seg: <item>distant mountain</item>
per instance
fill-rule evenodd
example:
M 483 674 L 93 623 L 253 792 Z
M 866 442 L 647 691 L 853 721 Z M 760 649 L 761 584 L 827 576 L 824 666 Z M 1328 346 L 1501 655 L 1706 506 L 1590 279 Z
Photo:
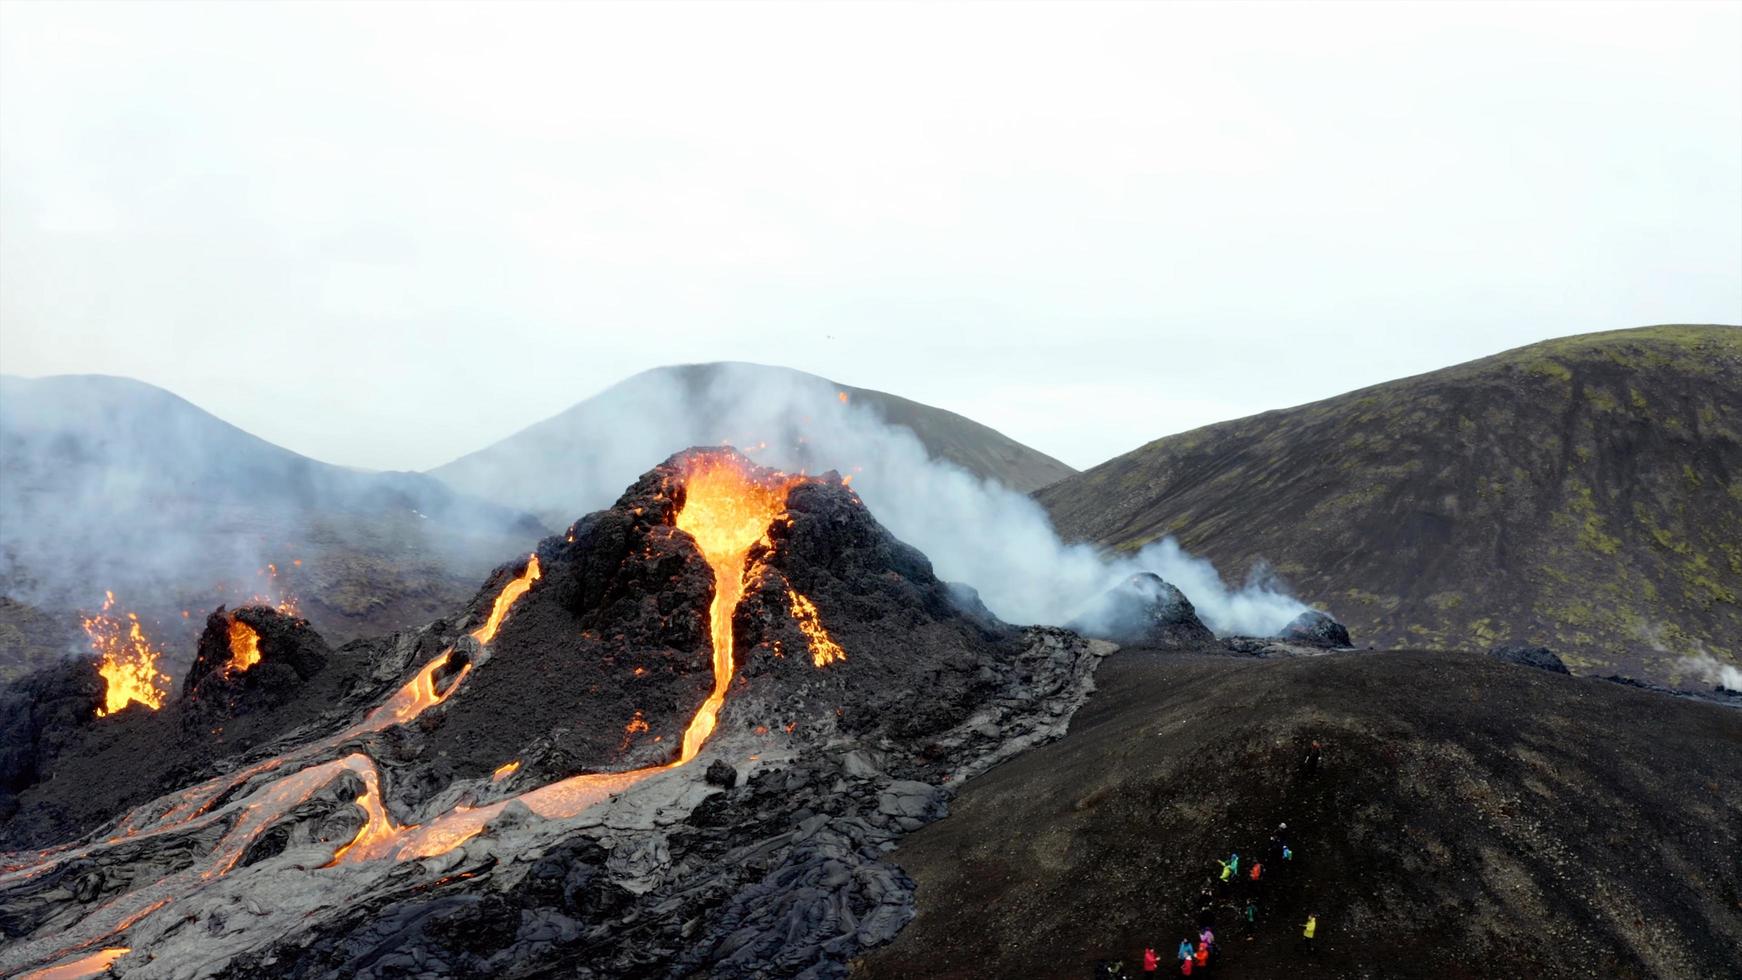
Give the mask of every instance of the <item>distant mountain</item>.
M 774 465 L 848 471 L 886 453 L 888 440 L 911 437 L 926 455 L 1025 493 L 1073 474 L 1072 468 L 963 416 L 882 392 L 847 386 L 791 369 L 731 362 L 662 367 L 638 374 L 516 434 L 429 472 L 458 490 L 535 512 L 555 526 L 606 504 L 639 473 L 680 448 L 729 442 Z
M 152 612 L 168 634 L 191 633 L 209 607 L 261 593 L 276 598 L 286 590 L 298 596 L 305 615 L 339 638 L 427 621 L 463 603 L 491 567 L 537 540 L 545 530 L 527 514 L 465 497 L 421 473 L 368 473 L 318 462 L 254 437 L 164 390 L 129 378 L 66 375 L 36 379 L 0 376 L 0 592 L 43 610 L 95 609 L 112 588 L 123 605 Z M 191 658 L 191 642 L 172 652 Z M 265 569 L 269 563 L 280 569 L 276 581 Z M 182 608 L 191 611 L 183 631 Z
M 1167 436 L 1037 493 L 1065 536 L 1127 550 L 1168 535 L 1235 574 L 1266 561 L 1302 594 L 1323 598 L 1363 645 L 1478 648 L 1509 640 L 1548 644 L 1579 672 L 1619 671 L 1708 686 L 1716 664 L 1736 664 L 1742 649 L 1742 327 L 1662 326 L 1561 338 L 1315 403 Z

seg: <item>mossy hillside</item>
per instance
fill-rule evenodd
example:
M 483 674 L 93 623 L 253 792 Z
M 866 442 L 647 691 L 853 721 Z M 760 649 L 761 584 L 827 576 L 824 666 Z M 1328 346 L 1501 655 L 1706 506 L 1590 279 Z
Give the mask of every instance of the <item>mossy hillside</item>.
M 1668 679 L 1684 653 L 1704 652 L 1735 662 L 1742 648 L 1742 329 L 1722 326 L 1663 326 L 1562 338 L 1296 408 L 1267 413 L 1161 439 L 1036 494 L 1066 535 L 1126 550 L 1171 533 L 1236 578 L 1258 561 L 1269 561 L 1306 599 L 1327 605 L 1364 642 L 1472 648 L 1512 639 L 1554 645 L 1586 670 L 1622 670 Z

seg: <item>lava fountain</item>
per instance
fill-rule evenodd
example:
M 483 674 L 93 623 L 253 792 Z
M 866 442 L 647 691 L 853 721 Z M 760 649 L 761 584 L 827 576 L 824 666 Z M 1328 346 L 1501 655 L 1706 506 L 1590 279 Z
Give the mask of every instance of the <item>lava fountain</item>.
M 130 703 L 139 703 L 152 710 L 161 708 L 167 696 L 169 677 L 156 668 L 160 652 L 150 644 L 136 613 L 128 612 L 124 618 L 108 614 L 116 606 L 113 591 L 105 593 L 105 600 L 100 613 L 83 619 L 83 627 L 98 658 L 98 669 L 105 682 L 105 704 L 96 711 L 97 717 L 105 717 L 119 711 Z
M 784 510 L 787 493 L 796 480 L 792 479 L 766 484 L 752 481 L 741 468 L 728 461 L 711 457 L 700 460 L 687 475 L 684 502 L 676 517 L 676 527 L 691 535 L 715 574 L 715 594 L 710 607 L 714 684 L 709 696 L 686 729 L 679 758 L 672 765 L 679 766 L 693 759 L 717 724 L 718 714 L 734 672 L 733 617 L 744 592 L 745 568 L 750 548 L 764 539 L 770 525 Z
M 260 661 L 259 634 L 247 624 L 232 617 L 228 629 L 228 641 L 231 654 L 231 659 L 227 667 L 232 672 L 245 672 Z

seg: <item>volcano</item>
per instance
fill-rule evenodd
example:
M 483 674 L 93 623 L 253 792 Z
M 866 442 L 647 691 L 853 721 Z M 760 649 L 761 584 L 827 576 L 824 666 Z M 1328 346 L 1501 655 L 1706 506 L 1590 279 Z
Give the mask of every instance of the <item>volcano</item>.
M 940 817 L 955 786 L 996 762 L 1061 733 L 1111 646 L 1051 628 L 1017 629 L 994 618 L 964 590 L 938 580 L 925 556 L 889 535 L 841 476 L 779 473 L 726 449 L 690 449 L 641 476 L 617 501 L 496 570 L 466 608 L 422 628 L 332 648 L 304 621 L 264 607 L 213 612 L 179 696 L 153 711 L 133 706 L 99 718 L 102 682 L 88 661 L 31 676 L 26 687 L 54 694 L 5 747 L 26 760 L 10 769 L 0 864 L 0 970 L 139 976 L 469 976 L 844 975 L 848 958 L 891 939 L 913 913 L 913 882 L 883 856 L 902 835 Z

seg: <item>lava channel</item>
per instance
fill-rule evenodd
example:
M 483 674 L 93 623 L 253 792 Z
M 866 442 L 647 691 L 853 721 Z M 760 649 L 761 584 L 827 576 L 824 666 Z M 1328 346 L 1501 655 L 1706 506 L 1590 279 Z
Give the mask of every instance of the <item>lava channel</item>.
M 686 728 L 679 757 L 664 765 L 623 772 L 580 774 L 480 807 L 457 806 L 424 825 L 391 828 L 388 815 L 372 811 L 358 839 L 335 855 L 334 862 L 374 860 L 391 854 L 400 860 L 435 856 L 453 849 L 481 832 L 514 799 L 545 819 L 567 819 L 661 771 L 683 766 L 695 758 L 714 729 L 734 673 L 733 616 L 743 596 L 749 552 L 783 513 L 789 490 L 805 478 L 780 474 L 768 480 L 756 480 L 730 460 L 704 456 L 685 473 L 684 501 L 676 517 L 675 526 L 689 534 L 714 573 L 715 593 L 709 610 L 714 683 L 710 693 Z M 819 655 L 818 667 L 829 660 Z

